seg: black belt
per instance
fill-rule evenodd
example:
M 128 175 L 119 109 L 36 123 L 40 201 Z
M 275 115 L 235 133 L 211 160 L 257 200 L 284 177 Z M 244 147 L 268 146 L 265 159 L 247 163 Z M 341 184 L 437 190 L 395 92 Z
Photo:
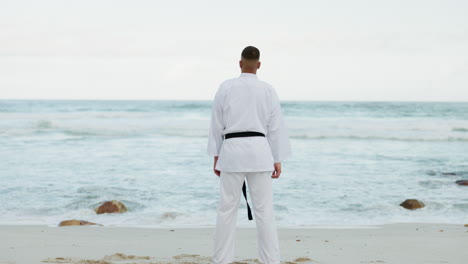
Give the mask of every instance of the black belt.
M 248 219 L 251 220 L 253 219 L 250 207 L 247 200 L 246 188 L 245 179 L 243 185 L 242 189 L 243 193 L 243 194 L 245 198 L 247 206 L 248 215 Z
M 263 133 L 250 131 L 246 131 L 244 132 L 238 132 L 225 134 L 225 139 L 237 137 L 246 137 L 261 136 L 265 137 L 265 135 Z M 249 221 L 253 219 L 250 207 L 247 200 L 246 185 L 244 180 L 243 186 L 242 188 L 243 194 L 245 198 L 247 206 L 248 217 Z
M 250 131 L 246 131 L 244 132 L 238 132 L 225 134 L 225 139 L 237 137 L 245 137 L 260 136 L 265 137 L 265 135 L 263 133 Z

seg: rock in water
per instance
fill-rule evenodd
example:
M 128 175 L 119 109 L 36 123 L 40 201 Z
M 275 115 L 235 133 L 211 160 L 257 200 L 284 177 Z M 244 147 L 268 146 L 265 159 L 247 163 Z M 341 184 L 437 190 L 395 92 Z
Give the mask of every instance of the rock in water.
M 98 225 L 103 226 L 100 224 L 98 224 L 82 220 L 64 220 L 59 223 L 59 226 L 67 226 L 84 225 Z
M 110 213 L 122 213 L 127 211 L 127 209 L 125 205 L 121 202 L 116 200 L 111 200 L 113 201 L 106 201 L 98 207 L 94 209 L 97 214 Z
M 456 184 L 461 185 L 468 185 L 468 180 L 458 180 L 457 179 Z
M 412 210 L 421 208 L 425 206 L 425 204 L 423 202 L 416 199 L 408 199 L 399 205 L 407 209 L 411 209 Z

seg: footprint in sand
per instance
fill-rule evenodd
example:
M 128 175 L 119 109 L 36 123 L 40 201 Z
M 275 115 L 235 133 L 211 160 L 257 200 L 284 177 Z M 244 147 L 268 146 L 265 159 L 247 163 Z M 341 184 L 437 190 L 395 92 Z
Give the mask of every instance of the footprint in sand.
M 115 253 L 111 255 L 103 257 L 102 260 L 114 261 L 129 260 L 150 260 L 150 257 L 148 256 L 140 256 L 130 255 L 126 255 L 122 253 Z
M 305 257 L 301 257 L 297 258 L 293 261 L 298 262 L 309 262 L 313 261 L 312 259 Z
M 48 258 L 44 260 L 42 260 L 42 262 L 47 263 L 74 263 L 78 261 L 78 260 L 70 258 L 58 257 L 54 258 Z

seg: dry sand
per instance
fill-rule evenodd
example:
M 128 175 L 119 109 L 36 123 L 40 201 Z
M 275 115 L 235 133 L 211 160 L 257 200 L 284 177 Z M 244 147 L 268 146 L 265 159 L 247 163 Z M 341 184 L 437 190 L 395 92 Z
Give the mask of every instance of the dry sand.
M 42 264 L 46 263 L 115 264 L 182 263 L 208 263 L 211 255 L 213 228 L 174 228 L 160 229 L 94 226 L 77 226 L 61 227 L 6 225 L 0 227 L 0 264 Z M 435 263 L 468 264 L 468 228 L 463 225 L 408 223 L 377 226 L 357 227 L 332 227 L 320 226 L 309 228 L 279 228 L 281 254 L 283 263 L 311 263 L 334 264 L 372 263 L 399 264 L 431 264 Z M 236 263 L 260 263 L 257 259 L 255 228 L 238 228 L 236 238 Z

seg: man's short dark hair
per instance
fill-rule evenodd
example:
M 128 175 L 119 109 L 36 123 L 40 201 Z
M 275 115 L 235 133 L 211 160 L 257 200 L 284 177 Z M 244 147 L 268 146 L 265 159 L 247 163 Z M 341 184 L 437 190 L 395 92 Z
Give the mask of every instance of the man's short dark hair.
M 260 54 L 260 52 L 256 47 L 252 46 L 247 46 L 242 52 L 241 56 L 246 59 L 249 60 L 259 60 Z

